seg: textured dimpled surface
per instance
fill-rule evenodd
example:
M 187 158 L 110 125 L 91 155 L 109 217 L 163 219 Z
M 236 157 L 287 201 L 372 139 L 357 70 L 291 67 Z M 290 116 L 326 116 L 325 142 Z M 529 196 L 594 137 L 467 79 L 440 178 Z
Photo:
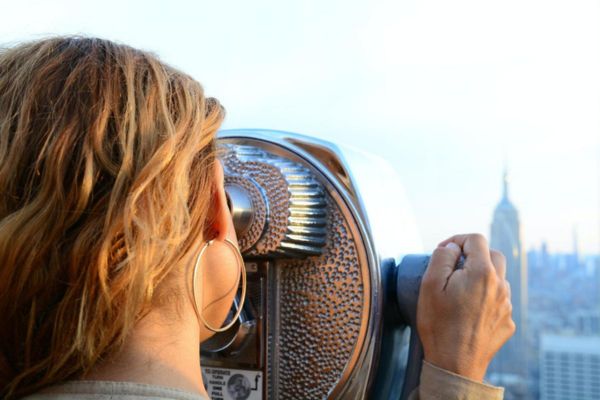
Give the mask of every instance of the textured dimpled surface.
M 276 250 L 285 237 L 287 230 L 287 222 L 289 215 L 289 194 L 286 181 L 278 168 L 263 161 L 254 161 L 254 159 L 265 160 L 268 156 L 259 150 L 249 146 L 245 147 L 237 146 L 235 151 L 229 151 L 222 160 L 225 169 L 230 171 L 234 174 L 241 174 L 256 181 L 261 188 L 266 191 L 266 197 L 269 202 L 268 234 L 262 235 L 246 255 L 253 256 L 265 255 Z M 264 212 L 259 209 L 260 214 Z
M 297 163 L 286 160 L 255 147 L 238 145 L 223 158 L 225 170 L 254 180 L 264 192 L 268 217 L 263 235 L 244 255 L 254 257 L 281 255 L 281 244 L 289 240 L 293 227 L 290 223 L 291 207 L 315 215 L 310 224 L 301 225 L 315 235 L 314 244 L 320 254 L 298 259 L 275 257 L 269 273 L 269 293 L 276 298 L 269 298 L 267 357 L 267 390 L 271 399 L 323 399 L 344 384 L 343 378 L 360 351 L 364 340 L 361 333 L 368 323 L 368 317 L 364 310 L 369 308 L 369 282 L 364 282 L 363 268 L 369 268 L 360 262 L 352 227 L 355 222 L 346 220 L 347 210 L 337 203 L 329 192 L 313 187 L 303 174 L 307 171 Z M 302 184 L 295 194 L 291 184 L 301 180 Z M 319 240 L 319 231 L 324 232 Z
M 278 399 L 324 399 L 338 384 L 344 370 L 360 343 L 359 334 L 363 322 L 364 291 L 361 268 L 352 234 L 338 207 L 327 195 L 328 211 L 327 229 L 328 233 L 327 244 L 321 256 L 296 261 L 282 260 L 276 263 L 280 269 L 279 333 L 276 337 L 278 353 L 273 359 L 278 365 L 274 370 L 278 371 Z
M 228 155 L 223 158 L 227 183 L 236 183 L 243 187 L 252 200 L 255 216 L 254 220 L 245 234 L 238 238 L 242 250 L 246 256 L 260 256 L 295 257 L 320 254 L 325 243 L 325 234 L 326 212 L 325 195 L 320 183 L 315 179 L 312 172 L 299 163 L 261 150 L 252 146 L 229 147 Z

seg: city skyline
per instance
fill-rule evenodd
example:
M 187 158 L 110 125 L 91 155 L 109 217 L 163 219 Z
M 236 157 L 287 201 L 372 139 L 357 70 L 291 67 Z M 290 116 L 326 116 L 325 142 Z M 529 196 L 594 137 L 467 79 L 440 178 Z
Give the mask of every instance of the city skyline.
M 600 392 L 600 357 L 598 345 L 600 338 L 600 255 L 582 256 L 574 251 L 570 254 L 549 252 L 546 247 L 527 251 L 528 267 L 531 277 L 528 286 L 528 353 L 531 361 L 529 370 L 531 398 L 540 400 L 581 399 L 597 399 Z

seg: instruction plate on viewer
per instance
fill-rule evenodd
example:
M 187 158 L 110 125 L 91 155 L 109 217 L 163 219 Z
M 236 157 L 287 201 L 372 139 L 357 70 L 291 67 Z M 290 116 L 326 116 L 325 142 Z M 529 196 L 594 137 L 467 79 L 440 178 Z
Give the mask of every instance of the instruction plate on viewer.
M 262 400 L 263 384 L 263 372 L 259 370 L 245 370 L 211 367 L 202 367 L 202 372 L 204 384 L 208 394 L 211 400 Z

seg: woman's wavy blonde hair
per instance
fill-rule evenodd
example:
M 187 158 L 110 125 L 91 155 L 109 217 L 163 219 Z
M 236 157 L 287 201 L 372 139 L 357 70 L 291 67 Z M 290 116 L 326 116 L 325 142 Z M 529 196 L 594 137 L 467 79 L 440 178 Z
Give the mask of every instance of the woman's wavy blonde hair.
M 135 323 L 161 297 L 155 289 L 196 250 L 208 226 L 214 188 L 215 134 L 225 115 L 217 100 L 205 97 L 201 85 L 188 76 L 160 62 L 154 55 L 105 40 L 76 37 L 57 37 L 0 50 L 0 318 L 0 397 L 20 397 L 55 383 L 83 375 L 101 359 L 118 350 Z

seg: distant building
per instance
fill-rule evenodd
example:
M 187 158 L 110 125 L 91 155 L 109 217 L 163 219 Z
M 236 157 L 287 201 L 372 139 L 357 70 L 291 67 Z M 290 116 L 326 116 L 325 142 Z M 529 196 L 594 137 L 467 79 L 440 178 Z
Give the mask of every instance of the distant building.
M 600 313 L 600 256 L 599 254 L 596 258 L 595 274 L 596 278 L 596 297 L 598 310 Z
M 502 252 L 506 256 L 507 266 L 506 276 L 511 286 L 513 313 L 513 318 L 517 327 L 516 333 L 499 352 L 492 362 L 489 369 L 488 378 L 492 383 L 512 387 L 509 392 L 514 392 L 515 396 L 507 396 L 507 398 L 523 398 L 528 375 L 527 362 L 528 349 L 526 344 L 527 296 L 527 262 L 523 250 L 518 211 L 509 199 L 508 177 L 505 170 L 504 177 L 502 198 L 495 210 L 491 227 L 491 238 L 490 243 L 491 247 Z
M 569 336 L 543 335 L 541 339 L 540 358 L 540 379 L 539 383 L 540 395 L 540 400 L 562 400 L 566 399 L 589 400 L 600 400 L 600 336 Z
M 578 235 L 576 226 L 574 226 L 573 229 L 573 247 L 572 254 L 570 258 L 569 265 L 570 268 L 578 269 L 580 266 L 580 260 Z
M 578 310 L 573 313 L 573 317 L 575 322 L 576 333 L 583 335 L 600 335 L 600 306 L 598 310 Z

